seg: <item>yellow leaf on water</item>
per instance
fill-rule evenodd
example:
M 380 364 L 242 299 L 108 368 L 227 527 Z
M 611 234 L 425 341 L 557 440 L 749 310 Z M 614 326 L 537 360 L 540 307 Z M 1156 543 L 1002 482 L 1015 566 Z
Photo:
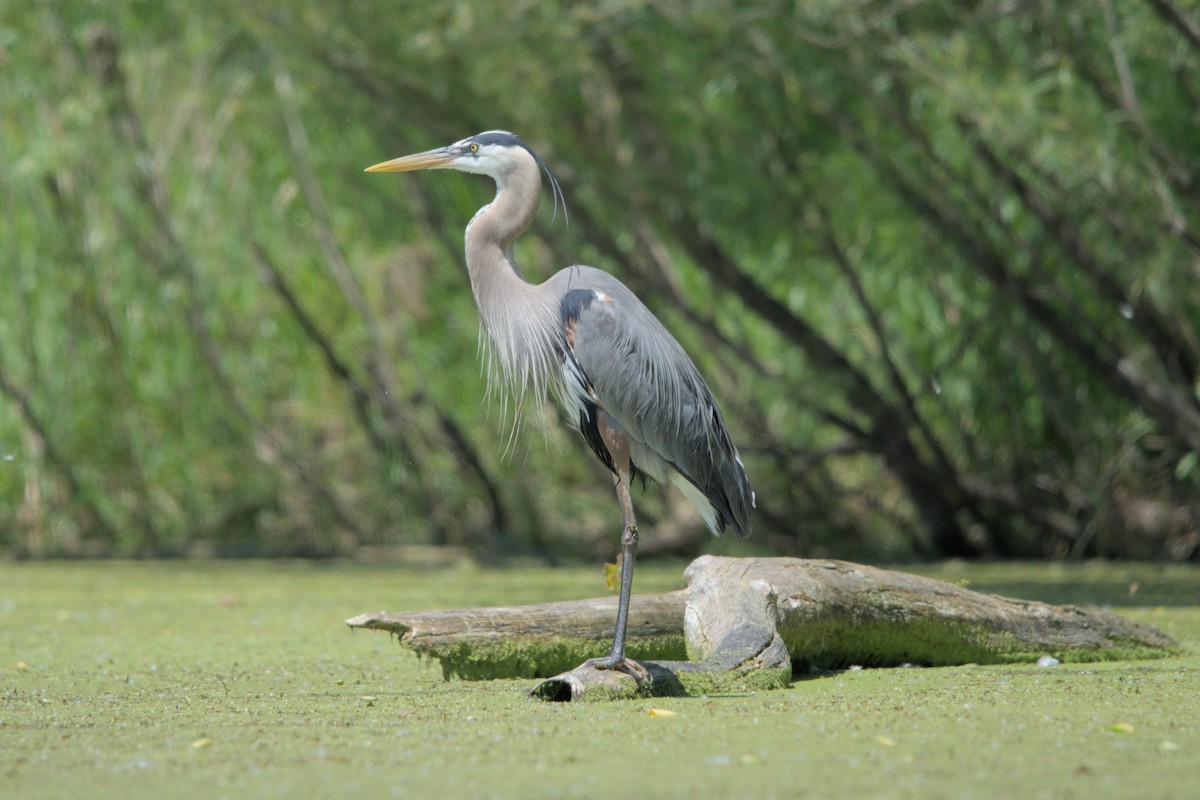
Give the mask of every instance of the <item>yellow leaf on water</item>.
M 1117 733 L 1133 733 L 1134 727 L 1131 723 L 1121 722 L 1109 726 L 1108 730 Z
M 648 714 L 652 717 L 666 717 L 675 716 L 676 712 L 671 710 L 659 708 L 650 708 Z
M 889 737 L 880 735 L 876 737 L 876 740 L 882 745 L 889 747 L 895 746 L 895 741 Z
M 191 743 L 191 749 L 199 749 L 207 747 L 211 745 L 211 739 L 207 738 L 200 738 Z

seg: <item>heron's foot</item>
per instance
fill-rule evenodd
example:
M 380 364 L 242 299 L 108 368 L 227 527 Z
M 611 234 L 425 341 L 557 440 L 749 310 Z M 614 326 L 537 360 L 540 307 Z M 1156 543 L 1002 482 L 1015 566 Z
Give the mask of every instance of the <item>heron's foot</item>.
M 580 668 L 591 668 L 601 670 L 612 670 L 622 672 L 633 677 L 638 684 L 651 680 L 651 676 L 648 670 L 638 662 L 623 656 L 616 656 L 611 654 L 607 656 L 590 659 L 582 664 Z

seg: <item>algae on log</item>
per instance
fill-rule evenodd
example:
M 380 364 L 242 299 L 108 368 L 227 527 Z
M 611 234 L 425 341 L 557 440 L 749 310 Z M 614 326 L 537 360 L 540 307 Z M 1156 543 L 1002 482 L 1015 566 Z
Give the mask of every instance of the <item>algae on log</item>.
M 345 621 L 350 627 L 388 631 L 398 637 L 399 643 L 420 655 L 440 661 L 445 678 L 488 679 L 511 677 L 546 677 L 608 652 L 614 632 L 617 597 L 602 598 L 513 607 L 499 607 L 401 613 L 363 614 Z M 679 659 L 687 657 L 682 627 L 687 591 L 632 597 L 627 627 L 630 657 L 638 659 Z
M 652 678 L 640 684 L 626 674 L 581 667 L 553 677 L 535 686 L 534 696 L 554 700 L 750 690 L 786 685 L 793 668 L 837 668 L 852 665 L 877 666 L 1031 662 L 1044 653 L 1068 662 L 1160 657 L 1177 645 L 1158 629 L 1097 610 L 1047 604 L 983 594 L 937 580 L 840 561 L 781 558 L 728 558 L 703 556 L 686 569 L 687 590 L 632 598 L 627 655 L 644 663 Z M 346 621 L 351 627 L 387 630 L 397 635 L 402 645 L 441 661 L 444 675 L 470 678 L 541 677 L 607 652 L 613 632 L 615 597 L 531 606 L 392 614 L 365 614 Z
M 690 587 L 701 578 L 719 585 L 725 581 L 762 580 L 777 592 L 777 626 L 794 664 L 827 668 L 851 666 L 894 666 L 906 663 L 934 666 L 974 663 L 1017 663 L 1035 660 L 1048 653 L 1063 661 L 1127 660 L 1162 657 L 1178 646 L 1173 639 L 1154 627 L 1095 609 L 1066 605 L 1060 606 L 981 593 L 935 579 L 841 561 L 782 558 L 730 558 L 703 556 L 691 563 L 684 574 Z M 689 644 L 705 640 L 704 620 L 688 618 L 686 636 Z

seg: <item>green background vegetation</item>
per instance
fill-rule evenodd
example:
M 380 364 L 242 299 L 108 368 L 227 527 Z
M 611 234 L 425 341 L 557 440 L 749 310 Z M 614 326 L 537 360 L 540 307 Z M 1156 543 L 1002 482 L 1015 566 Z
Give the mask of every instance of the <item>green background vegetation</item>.
M 0 782 L 8 796 L 24 798 L 100 797 L 141 798 L 361 797 L 890 798 L 1193 798 L 1200 744 L 1200 611 L 1195 604 L 1200 571 L 1195 565 L 946 565 L 925 572 L 976 589 L 1051 601 L 1107 604 L 1121 614 L 1159 626 L 1186 647 L 1182 654 L 1143 662 L 864 670 L 801 677 L 787 689 L 750 695 L 651 699 L 572 705 L 538 703 L 525 698 L 533 680 L 443 681 L 440 668 L 403 651 L 386 635 L 347 631 L 341 620 L 361 611 L 526 603 L 602 594 L 600 574 L 591 568 L 482 570 L 467 563 L 418 569 L 368 563 L 229 561 L 0 563 Z M 638 572 L 640 591 L 667 590 L 681 584 L 681 565 L 649 563 Z M 652 707 L 675 712 L 674 716 L 650 716 Z
M 455 544 L 483 554 L 515 551 L 591 557 L 613 551 L 616 514 L 604 476 L 555 413 L 511 443 L 502 404 L 481 401 L 476 317 L 461 263 L 461 228 L 492 190 L 485 180 L 462 175 L 364 176 L 364 166 L 494 127 L 517 131 L 553 165 L 569 200 L 570 227 L 544 209 L 517 253 L 531 277 L 582 261 L 611 270 L 637 290 L 691 351 L 724 406 L 757 490 L 756 545 L 773 552 L 898 558 L 944 556 L 1197 558 L 1200 438 L 1200 15 L 1193 0 L 918 3 L 850 2 L 348 3 L 221 0 L 199 4 L 77 1 L 0 6 L 0 546 L 17 555 L 339 554 L 369 545 Z M 677 496 L 644 498 L 647 550 L 695 551 L 705 534 Z

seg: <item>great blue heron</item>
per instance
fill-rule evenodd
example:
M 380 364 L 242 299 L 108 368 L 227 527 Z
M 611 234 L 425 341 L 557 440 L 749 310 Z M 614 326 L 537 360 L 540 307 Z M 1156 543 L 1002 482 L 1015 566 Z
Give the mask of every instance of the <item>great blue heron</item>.
M 513 258 L 512 244 L 532 224 L 541 192 L 540 166 L 548 177 L 557 208 L 562 192 L 545 162 L 522 140 L 506 131 L 487 131 L 444 147 L 372 165 L 366 172 L 400 172 L 427 169 L 450 169 L 489 176 L 496 182 L 496 198 L 478 211 L 465 228 L 465 254 L 470 281 L 492 356 L 493 375 L 513 391 L 518 409 L 527 398 L 540 403 L 548 390 L 557 397 L 595 454 L 615 475 L 616 493 L 623 516 L 619 600 L 611 654 L 585 662 L 590 667 L 625 671 L 640 681 L 648 674 L 642 666 L 625 658 L 625 637 L 638 535 L 630 489 L 631 478 L 641 475 L 676 485 L 695 506 L 709 528 L 717 535 L 730 528 L 740 537 L 750 534 L 754 497 L 741 460 L 711 392 L 683 348 L 632 291 L 614 277 L 596 268 L 576 265 L 563 269 L 540 285 L 525 281 Z

